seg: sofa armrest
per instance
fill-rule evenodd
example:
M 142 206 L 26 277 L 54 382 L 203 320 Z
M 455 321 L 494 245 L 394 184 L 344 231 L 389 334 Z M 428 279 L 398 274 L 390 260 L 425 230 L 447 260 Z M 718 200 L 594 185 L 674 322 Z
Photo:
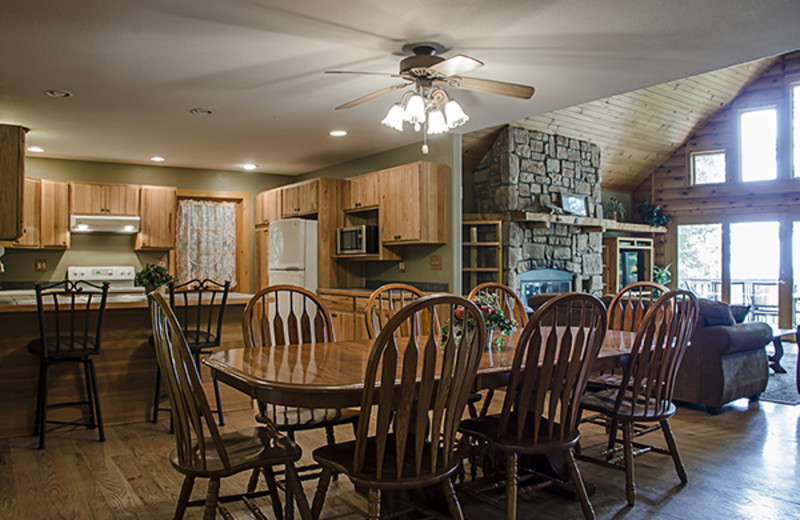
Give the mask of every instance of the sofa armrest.
M 698 328 L 693 336 L 690 348 L 694 350 L 699 348 L 703 350 L 702 355 L 713 355 L 718 357 L 739 352 L 746 352 L 761 349 L 772 341 L 773 335 L 771 327 L 765 323 L 757 322 L 749 322 L 727 326 L 716 326 Z M 694 354 L 700 354 L 696 350 Z

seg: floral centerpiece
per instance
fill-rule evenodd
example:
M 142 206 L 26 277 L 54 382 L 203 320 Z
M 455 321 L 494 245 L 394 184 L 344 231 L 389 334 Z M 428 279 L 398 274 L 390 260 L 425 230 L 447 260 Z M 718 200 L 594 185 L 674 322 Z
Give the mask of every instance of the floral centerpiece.
M 499 302 L 499 295 L 490 293 L 480 293 L 472 299 L 480 311 L 484 319 L 486 329 L 492 339 L 491 344 L 496 350 L 500 349 L 503 345 L 511 332 L 517 327 L 517 323 L 512 317 L 506 316 L 504 311 Z M 456 340 L 460 339 L 462 332 L 462 328 L 463 318 L 465 311 L 464 307 L 458 307 L 454 312 L 454 316 L 456 320 L 454 331 L 454 336 Z M 449 332 L 449 322 L 441 327 L 442 336 L 445 340 Z M 474 323 L 470 316 L 467 320 L 467 326 L 470 331 Z
M 160 265 L 152 264 L 147 264 L 143 269 L 136 273 L 135 278 L 136 285 L 143 286 L 148 293 L 153 291 L 164 285 L 174 281 L 176 278 L 169 274 L 168 270 Z

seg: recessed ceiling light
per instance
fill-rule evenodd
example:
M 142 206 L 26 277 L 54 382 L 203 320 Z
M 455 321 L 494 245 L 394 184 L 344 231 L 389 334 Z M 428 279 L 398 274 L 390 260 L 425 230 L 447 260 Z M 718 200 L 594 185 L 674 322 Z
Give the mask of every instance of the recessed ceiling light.
M 335 137 L 342 137 L 347 135 L 347 131 L 343 130 L 333 130 L 329 132 L 329 135 Z
M 160 156 L 154 156 L 149 159 L 154 162 L 161 163 L 165 161 L 165 158 Z
M 42 147 L 34 146 L 32 146 L 27 148 L 27 151 L 35 153 L 41 153 L 45 151 Z
M 64 90 L 53 89 L 49 89 L 44 92 L 44 94 L 50 97 L 57 98 L 68 98 L 72 96 L 72 93 Z
M 203 116 L 212 115 L 213 111 L 209 109 L 200 107 L 196 107 L 191 109 L 190 108 L 190 113 L 194 115 Z
M 241 164 L 242 169 L 249 171 L 255 170 L 258 166 L 258 165 L 251 163 Z

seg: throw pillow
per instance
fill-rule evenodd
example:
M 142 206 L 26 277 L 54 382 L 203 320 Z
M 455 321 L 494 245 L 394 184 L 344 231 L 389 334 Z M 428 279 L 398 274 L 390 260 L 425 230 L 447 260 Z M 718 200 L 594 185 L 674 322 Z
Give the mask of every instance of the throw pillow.
M 707 299 L 699 299 L 699 313 L 705 327 L 706 326 L 730 326 L 735 324 L 734 318 L 731 312 L 730 306 L 726 303 Z
M 730 309 L 736 323 L 742 323 L 749 312 L 750 308 L 750 305 L 731 305 Z

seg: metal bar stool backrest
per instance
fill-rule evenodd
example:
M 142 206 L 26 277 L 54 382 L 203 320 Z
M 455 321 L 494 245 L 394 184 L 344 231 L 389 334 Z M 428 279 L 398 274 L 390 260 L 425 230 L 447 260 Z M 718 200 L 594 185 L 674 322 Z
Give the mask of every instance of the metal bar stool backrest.
M 454 453 L 455 436 L 473 386 L 482 353 L 486 347 L 486 331 L 482 315 L 476 306 L 464 298 L 456 295 L 439 294 L 427 296 L 409 303 L 395 314 L 383 328 L 373 345 L 367 364 L 354 452 L 354 471 L 361 476 L 374 474 L 375 479 L 412 479 L 434 474 L 444 474 L 459 463 Z M 431 328 L 426 331 L 417 323 L 431 320 L 432 313 L 439 313 L 448 325 L 447 333 Z M 402 329 L 422 331 L 419 335 L 403 336 Z
M 521 334 L 515 351 L 510 380 L 506 392 L 500 419 L 498 438 L 511 436 L 521 443 L 524 437 L 528 443 L 538 444 L 567 442 L 577 435 L 580 401 L 590 373 L 604 340 L 607 328 L 605 305 L 598 299 L 585 293 L 564 293 L 549 300 L 536 311 Z
M 210 279 L 193 279 L 180 284 L 169 283 L 169 305 L 178 318 L 183 327 L 185 336 L 191 348 L 200 349 L 220 346 L 224 313 L 231 281 L 227 281 L 220 283 Z
M 174 313 L 162 295 L 152 291 L 148 296 L 157 362 L 166 386 L 171 408 L 174 427 L 178 462 L 181 466 L 206 469 L 209 449 L 214 449 L 219 459 L 227 470 L 231 468 L 229 456 L 223 444 L 206 397 L 186 339 Z
M 670 288 L 654 282 L 644 281 L 630 284 L 622 288 L 614 297 L 608 305 L 608 326 L 610 330 L 633 332 L 637 331 L 648 310 L 658 298 L 668 292 Z
M 497 302 L 503 311 L 505 316 L 513 318 L 516 322 L 518 327 L 524 328 L 528 321 L 528 316 L 524 304 L 517 294 L 507 286 L 496 282 L 488 282 L 475 286 L 469 293 L 467 298 L 473 302 L 478 295 L 483 295 L 492 296 L 497 298 Z
M 666 412 L 671 403 L 676 375 L 689 341 L 698 321 L 698 303 L 693 293 L 682 290 L 674 290 L 668 292 L 655 301 L 645 315 L 635 336 L 629 360 L 623 372 L 618 395 L 614 408 L 614 413 L 618 413 L 625 403 L 634 403 L 632 410 L 637 415 L 660 415 Z
M 410 285 L 401 283 L 385 284 L 372 292 L 367 303 L 365 310 L 365 317 L 367 334 L 370 339 L 377 337 L 381 330 L 394 314 L 411 302 L 423 297 L 424 293 L 418 289 Z
M 99 354 L 101 345 L 101 333 L 109 286 L 107 282 L 99 285 L 86 281 L 73 281 L 65 280 L 57 283 L 35 285 L 40 338 L 42 343 L 41 354 L 44 358 L 62 355 Z
M 280 345 L 302 344 L 335 341 L 335 336 L 330 314 L 316 295 L 302 287 L 291 285 L 276 285 L 265 288 L 254 295 L 245 307 L 242 324 L 245 347 L 270 347 Z

